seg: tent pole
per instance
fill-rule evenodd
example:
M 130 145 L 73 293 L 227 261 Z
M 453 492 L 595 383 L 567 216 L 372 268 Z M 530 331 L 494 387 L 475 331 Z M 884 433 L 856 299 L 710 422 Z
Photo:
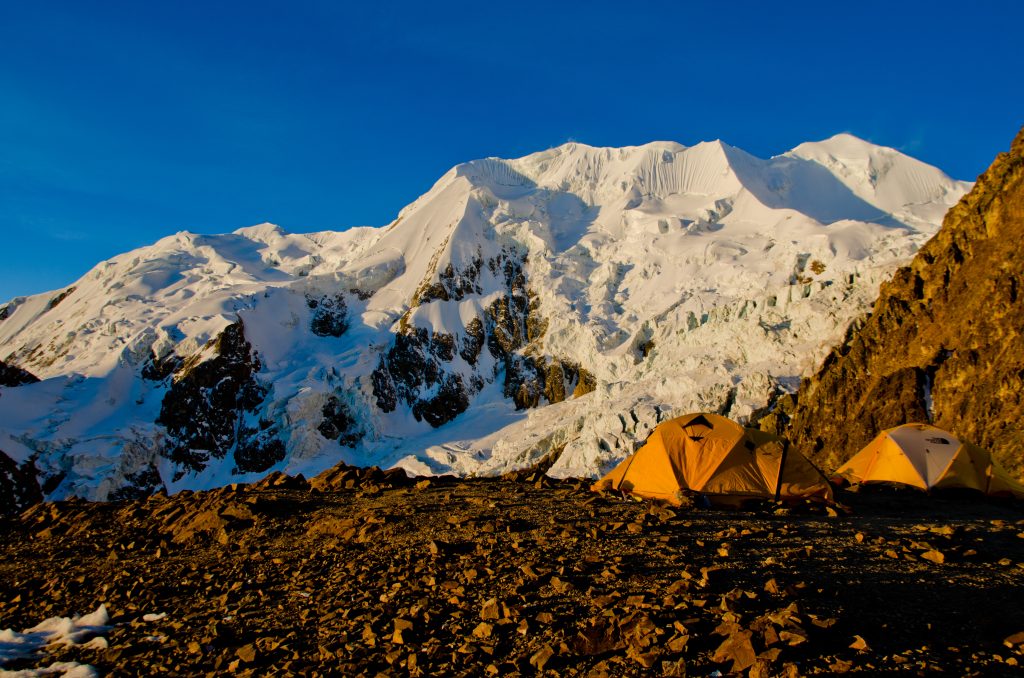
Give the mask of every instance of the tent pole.
M 782 453 L 777 480 L 777 485 L 775 491 L 775 500 L 776 502 L 780 501 L 784 467 L 787 455 L 789 445 L 788 441 L 784 441 L 782 448 Z

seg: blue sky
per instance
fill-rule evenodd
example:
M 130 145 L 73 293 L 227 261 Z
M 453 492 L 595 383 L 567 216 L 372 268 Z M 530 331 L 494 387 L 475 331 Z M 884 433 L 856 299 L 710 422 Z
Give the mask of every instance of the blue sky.
M 962 179 L 974 179 L 1024 124 L 1023 52 L 1017 34 L 1024 12 L 1013 2 L 730 2 L 447 3 L 46 1 L 18 3 L 0 0 L 0 231 L 5 253 L 0 271 L 0 301 L 68 285 L 99 261 L 182 229 L 213 234 L 269 220 L 295 232 L 385 224 L 457 162 L 491 155 L 515 157 L 573 140 L 595 145 L 632 145 L 663 138 L 687 144 L 718 138 L 764 158 L 842 131 L 903 150 Z

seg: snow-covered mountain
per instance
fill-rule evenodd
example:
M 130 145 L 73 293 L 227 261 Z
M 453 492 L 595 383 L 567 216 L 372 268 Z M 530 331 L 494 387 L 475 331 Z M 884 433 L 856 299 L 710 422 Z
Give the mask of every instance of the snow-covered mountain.
M 46 494 L 106 499 L 155 489 L 203 488 L 258 477 L 273 469 L 311 473 L 338 462 L 399 466 L 418 473 L 494 474 L 533 463 L 561 449 L 552 475 L 595 475 L 633 450 L 659 420 L 690 410 L 714 410 L 742 419 L 780 389 L 792 389 L 876 298 L 879 284 L 938 229 L 942 216 L 971 186 L 894 150 L 840 135 L 764 160 L 717 141 L 687 147 L 666 141 L 625 148 L 596 148 L 574 143 L 514 160 L 490 158 L 457 165 L 386 227 L 293 235 L 269 223 L 213 237 L 182 232 L 100 264 L 68 289 L 14 300 L 0 309 L 0 360 L 38 375 L 40 382 L 0 388 L 0 447 L 10 468 L 35 466 Z

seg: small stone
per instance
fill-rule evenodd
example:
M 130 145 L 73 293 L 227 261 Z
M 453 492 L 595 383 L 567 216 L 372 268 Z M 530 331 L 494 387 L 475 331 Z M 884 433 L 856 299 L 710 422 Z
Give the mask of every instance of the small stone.
M 770 663 L 760 657 L 750 669 L 747 675 L 747 678 L 770 678 L 771 674 L 770 669 Z
M 472 633 L 473 636 L 480 639 L 486 639 L 491 637 L 493 633 L 494 625 L 487 622 L 480 622 L 475 628 Z
M 393 621 L 394 632 L 393 630 L 392 642 L 399 645 L 407 642 L 407 639 L 402 634 L 409 632 L 413 629 L 413 622 L 406 619 L 398 618 Z
M 658 655 L 656 652 L 640 652 L 630 648 L 628 656 L 645 668 L 649 669 L 653 667 L 657 661 Z
M 666 646 L 670 652 L 678 654 L 684 652 L 689 640 L 689 635 L 677 635 L 668 641 Z
M 870 649 L 867 643 L 864 638 L 858 635 L 854 635 L 854 642 L 849 645 L 850 648 L 855 650 L 862 651 L 867 651 Z
M 711 656 L 711 660 L 717 663 L 732 662 L 730 673 L 737 673 L 745 670 L 753 665 L 756 660 L 756 654 L 751 642 L 752 632 L 737 630 L 719 646 Z
M 565 592 L 571 588 L 571 584 L 557 577 L 551 577 L 550 583 L 556 592 L 561 593 Z
M 944 563 L 945 557 L 943 553 L 939 551 L 935 550 L 929 550 L 921 554 L 921 558 L 932 562 L 938 564 Z
M 853 663 L 851 662 L 840 659 L 835 659 L 829 666 L 830 671 L 837 674 L 841 674 L 849 672 L 853 667 Z
M 1003 643 L 1008 647 L 1011 647 L 1024 644 L 1024 631 L 1011 635 L 1004 639 Z
M 246 663 L 251 663 L 255 661 L 257 654 L 257 650 L 253 644 L 248 644 L 237 649 L 235 653 L 240 660 Z
M 481 619 L 486 621 L 491 620 L 498 620 L 500 617 L 500 611 L 499 604 L 496 598 L 492 598 L 485 601 L 481 607 L 480 616 Z
M 663 661 L 661 667 L 661 674 L 659 674 L 665 678 L 686 678 L 687 675 L 686 660 L 681 658 L 673 662 L 667 661 Z
M 538 672 L 544 670 L 544 668 L 554 655 L 554 650 L 548 645 L 544 645 L 540 650 L 530 657 L 529 663 L 536 668 Z
M 778 634 L 780 639 L 781 640 L 787 643 L 791 646 L 797 646 L 807 641 L 807 637 L 802 633 L 790 631 L 783 631 Z

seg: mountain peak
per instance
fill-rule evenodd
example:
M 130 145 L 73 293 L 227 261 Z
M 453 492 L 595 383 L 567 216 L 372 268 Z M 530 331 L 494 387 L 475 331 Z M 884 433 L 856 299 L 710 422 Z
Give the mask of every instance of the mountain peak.
M 807 157 L 827 154 L 837 158 L 853 160 L 858 159 L 865 159 L 881 155 L 896 154 L 903 155 L 894 149 L 878 145 L 847 132 L 842 132 L 820 141 L 802 143 L 788 153 Z
M 860 199 L 905 220 L 923 219 L 929 221 L 936 220 L 971 187 L 971 183 L 954 180 L 939 169 L 915 159 L 893 148 L 874 144 L 847 133 L 840 133 L 822 141 L 802 143 L 779 158 L 795 158 L 822 166 L 839 179 Z
M 242 236 L 252 240 L 267 243 L 287 235 L 287 232 L 281 227 L 268 221 L 251 226 L 239 228 L 231 233 Z

